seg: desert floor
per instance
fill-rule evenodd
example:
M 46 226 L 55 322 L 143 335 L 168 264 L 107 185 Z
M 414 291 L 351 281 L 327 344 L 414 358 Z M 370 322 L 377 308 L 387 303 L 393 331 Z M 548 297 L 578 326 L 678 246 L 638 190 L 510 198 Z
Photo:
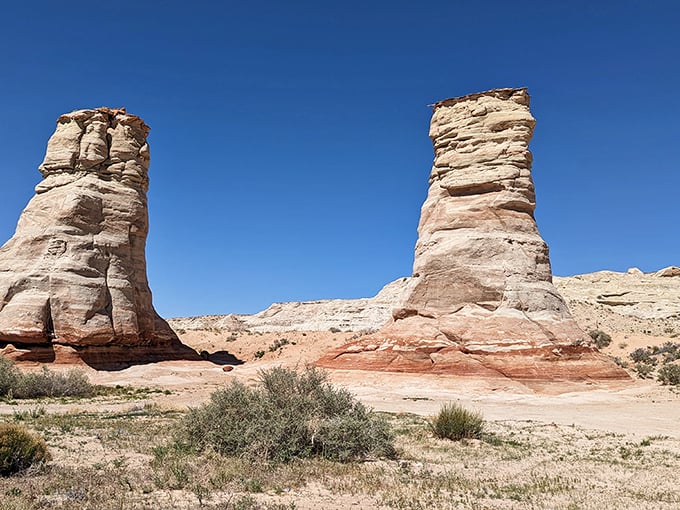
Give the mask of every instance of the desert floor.
M 435 414 L 443 402 L 456 401 L 482 412 L 489 420 L 529 420 L 625 433 L 632 432 L 641 436 L 660 434 L 680 438 L 680 394 L 651 380 L 640 380 L 631 372 L 631 382 L 537 383 L 519 382 L 503 378 L 488 380 L 435 375 L 337 370 L 330 372 L 331 379 L 338 385 L 346 388 L 377 411 L 412 413 L 425 416 Z M 212 390 L 229 383 L 233 379 L 255 382 L 259 371 L 273 366 L 302 367 L 318 358 L 326 350 L 351 338 L 352 333 L 307 332 L 260 333 L 189 331 L 181 335 L 184 342 L 198 351 L 228 351 L 244 363 L 225 373 L 222 366 L 207 362 L 168 362 L 135 366 L 116 372 L 89 372 L 92 382 L 109 385 L 134 385 L 176 390 L 179 394 L 166 398 L 174 405 L 195 405 L 207 399 Z M 604 352 L 622 357 L 637 347 L 659 344 L 669 339 L 638 334 L 615 335 L 611 344 Z M 290 342 L 270 352 L 269 348 L 283 339 Z M 258 350 L 265 354 L 259 359 L 254 356 Z M 164 398 L 161 394 L 157 399 L 162 404 Z
M 165 362 L 134 366 L 118 371 L 98 371 L 82 366 L 93 383 L 158 389 L 166 392 L 144 392 L 133 398 L 100 398 L 74 401 L 53 399 L 39 402 L 7 402 L 0 404 L 0 416 L 18 416 L 38 430 L 52 431 L 47 440 L 58 466 L 122 466 L 139 471 L 139 481 L 128 481 L 132 495 L 119 508 L 151 508 L 161 500 L 169 508 L 303 508 L 680 508 L 680 491 L 674 482 L 680 466 L 680 392 L 651 380 L 641 380 L 632 375 L 630 382 L 522 383 L 502 378 L 489 380 L 445 376 L 353 371 L 330 371 L 332 382 L 349 390 L 376 411 L 388 412 L 398 428 L 413 431 L 400 437 L 401 459 L 346 468 L 312 467 L 321 474 L 302 476 L 303 481 L 282 491 L 278 484 L 266 480 L 258 490 L 207 491 L 205 496 L 189 488 L 150 490 L 143 482 L 151 454 L 138 445 L 107 446 L 102 424 L 94 426 L 98 432 L 79 431 L 77 418 L 65 432 L 44 416 L 104 417 L 155 416 L 162 421 L 165 412 L 182 412 L 207 400 L 212 392 L 235 379 L 255 383 L 261 370 L 275 366 L 302 367 L 316 359 L 323 352 L 350 339 L 353 333 L 310 332 L 256 333 L 232 331 L 180 331 L 182 341 L 199 351 L 230 353 L 236 360 L 229 371 L 214 362 Z M 450 443 L 428 437 L 425 418 L 435 414 L 443 403 L 454 401 L 482 413 L 496 441 L 495 446 L 484 442 Z M 637 347 L 661 343 L 669 339 L 638 334 L 615 335 L 606 353 L 622 357 Z M 37 499 L 36 506 L 12 506 L 7 492 L 1 508 L 77 508 L 67 500 Z M 232 498 L 240 493 L 240 507 Z

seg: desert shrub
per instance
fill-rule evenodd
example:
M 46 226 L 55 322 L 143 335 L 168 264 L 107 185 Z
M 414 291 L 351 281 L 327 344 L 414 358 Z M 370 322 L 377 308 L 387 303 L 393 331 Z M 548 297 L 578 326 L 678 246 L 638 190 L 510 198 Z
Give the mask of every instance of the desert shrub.
M 653 346 L 651 353 L 653 355 L 663 355 L 663 363 L 670 363 L 680 358 L 680 343 L 676 343 L 668 341 L 660 346 Z
M 269 352 L 274 352 L 282 348 L 290 343 L 288 339 L 284 338 L 282 338 L 274 341 L 268 348 Z
M 434 435 L 439 438 L 452 440 L 469 439 L 477 439 L 481 438 L 484 426 L 484 420 L 482 416 L 479 412 L 471 411 L 455 403 L 447 403 L 442 406 L 439 412 L 430 422 L 430 426 Z
M 13 389 L 17 387 L 17 382 L 22 375 L 12 362 L 12 361 L 0 355 L 0 396 L 5 396 L 13 391 Z
M 14 392 L 14 398 L 32 398 L 46 396 L 91 396 L 95 394 L 95 387 L 89 383 L 87 376 L 81 371 L 74 369 L 64 373 L 58 373 L 50 371 L 47 367 L 43 367 L 41 371 L 36 373 L 24 373 L 20 379 Z
M 8 359 L 0 356 L 0 396 L 22 399 L 49 396 L 94 396 L 97 388 L 89 383 L 87 376 L 81 371 L 76 369 L 63 373 L 52 372 L 47 367 L 43 367 L 41 371 L 36 373 L 25 373 L 21 371 Z
M 598 349 L 601 349 L 610 345 L 612 340 L 610 335 L 600 330 L 593 330 L 588 333 L 593 340 Z
M 645 348 L 638 348 L 633 351 L 629 355 L 632 360 L 637 363 L 655 364 L 656 360 L 652 357 L 650 351 Z
M 0 476 L 7 476 L 24 470 L 35 464 L 49 460 L 49 454 L 45 442 L 42 438 L 33 435 L 26 429 L 22 426 L 13 424 L 0 424 Z
M 662 384 L 667 385 L 680 385 L 680 366 L 668 364 L 661 367 L 657 374 L 658 379 Z
M 340 333 L 341 331 L 341 329 L 337 327 L 332 327 L 328 330 L 332 333 Z
M 634 365 L 634 369 L 640 378 L 649 378 L 654 370 L 654 366 L 651 364 L 639 362 Z
M 336 388 L 329 384 L 326 373 L 310 367 L 301 372 L 279 367 L 260 372 L 258 386 L 251 388 L 235 380 L 227 388 L 212 393 L 210 402 L 191 411 L 181 426 L 176 440 L 197 451 L 212 449 L 219 453 L 282 462 L 315 456 L 344 462 L 371 456 L 394 457 L 393 437 L 388 424 L 359 402 L 346 390 Z
M 621 359 L 620 357 L 616 356 L 617 357 L 613 357 L 613 361 L 619 366 L 625 369 L 629 367 L 629 365 L 627 361 Z

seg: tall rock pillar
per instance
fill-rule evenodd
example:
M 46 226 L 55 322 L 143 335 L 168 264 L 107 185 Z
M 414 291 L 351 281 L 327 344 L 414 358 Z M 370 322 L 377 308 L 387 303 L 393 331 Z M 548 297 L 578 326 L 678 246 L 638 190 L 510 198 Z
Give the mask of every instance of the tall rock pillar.
M 575 324 L 564 301 L 553 285 L 547 245 L 540 236 L 534 217 L 535 195 L 531 172 L 532 156 L 528 147 L 536 123 L 529 110 L 529 96 L 526 89 L 499 89 L 435 103 L 430 131 L 435 157 L 429 180 L 428 196 L 422 208 L 415 251 L 414 270 L 402 303 L 394 310 L 393 319 L 377 333 L 330 352 L 319 361 L 320 365 L 330 367 L 483 375 L 501 375 L 521 379 L 626 378 L 625 372 L 594 350 L 588 336 Z
M 146 273 L 145 246 L 148 229 L 147 201 L 149 150 L 146 140 L 149 129 L 141 119 L 120 109 L 98 108 L 71 112 L 58 118 L 56 131 L 49 140 L 45 158 L 39 168 L 44 178 L 36 187 L 36 193 L 21 215 L 15 234 L 0 250 L 0 341 L 13 344 L 20 349 L 45 353 L 40 347 L 69 346 L 85 356 L 125 361 L 138 361 L 151 357 L 171 357 L 185 350 L 169 326 L 154 310 Z

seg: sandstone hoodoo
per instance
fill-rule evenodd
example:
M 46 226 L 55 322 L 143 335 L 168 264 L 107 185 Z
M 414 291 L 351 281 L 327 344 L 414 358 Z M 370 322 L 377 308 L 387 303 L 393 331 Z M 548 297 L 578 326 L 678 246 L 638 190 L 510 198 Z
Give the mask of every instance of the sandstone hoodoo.
M 378 332 L 329 352 L 317 363 L 321 366 L 335 368 L 444 373 L 544 380 L 618 379 L 628 377 L 624 371 L 594 349 L 589 338 L 575 323 L 564 301 L 553 285 L 547 245 L 540 236 L 534 217 L 535 197 L 531 171 L 532 156 L 528 147 L 536 123 L 529 110 L 529 96 L 526 89 L 498 89 L 439 102 L 434 105 L 430 131 L 436 157 L 430 174 L 428 196 L 421 210 L 413 273 L 402 301 L 394 311 L 392 319 Z
M 21 215 L 15 234 L 0 250 L 0 341 L 4 343 L 3 354 L 18 359 L 52 360 L 75 355 L 94 363 L 134 362 L 190 356 L 194 352 L 183 346 L 167 324 L 154 310 L 146 273 L 145 248 L 148 226 L 147 200 L 149 151 L 146 139 L 149 129 L 140 118 L 126 113 L 124 109 L 99 108 L 72 112 L 59 118 L 40 169 L 44 179 L 35 188 L 36 193 Z

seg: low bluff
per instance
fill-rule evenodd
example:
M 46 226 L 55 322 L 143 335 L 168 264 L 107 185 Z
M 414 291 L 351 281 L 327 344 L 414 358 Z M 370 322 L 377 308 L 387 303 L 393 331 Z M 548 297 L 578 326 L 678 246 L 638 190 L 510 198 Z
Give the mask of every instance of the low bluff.
M 429 180 L 428 196 L 421 210 L 413 273 L 391 320 L 378 331 L 327 353 L 317 363 L 320 367 L 405 372 L 418 372 L 541 380 L 628 379 L 626 372 L 594 348 L 590 339 L 576 324 L 563 299 L 553 285 L 548 248 L 540 235 L 534 218 L 535 196 L 531 172 L 532 155 L 528 148 L 535 122 L 529 108 L 529 96 L 526 89 L 499 89 L 442 101 L 434 105 L 430 131 L 435 157 Z
M 114 366 L 121 363 L 153 361 L 164 359 L 200 359 L 195 352 L 182 344 L 168 325 L 154 310 L 146 273 L 145 247 L 148 228 L 147 201 L 149 150 L 146 140 L 149 129 L 140 118 L 126 113 L 124 109 L 99 108 L 72 112 L 59 118 L 40 169 L 44 179 L 36 187 L 36 193 L 21 215 L 15 234 L 0 250 L 0 340 L 3 354 L 15 360 L 71 362 L 80 359 L 94 366 Z

